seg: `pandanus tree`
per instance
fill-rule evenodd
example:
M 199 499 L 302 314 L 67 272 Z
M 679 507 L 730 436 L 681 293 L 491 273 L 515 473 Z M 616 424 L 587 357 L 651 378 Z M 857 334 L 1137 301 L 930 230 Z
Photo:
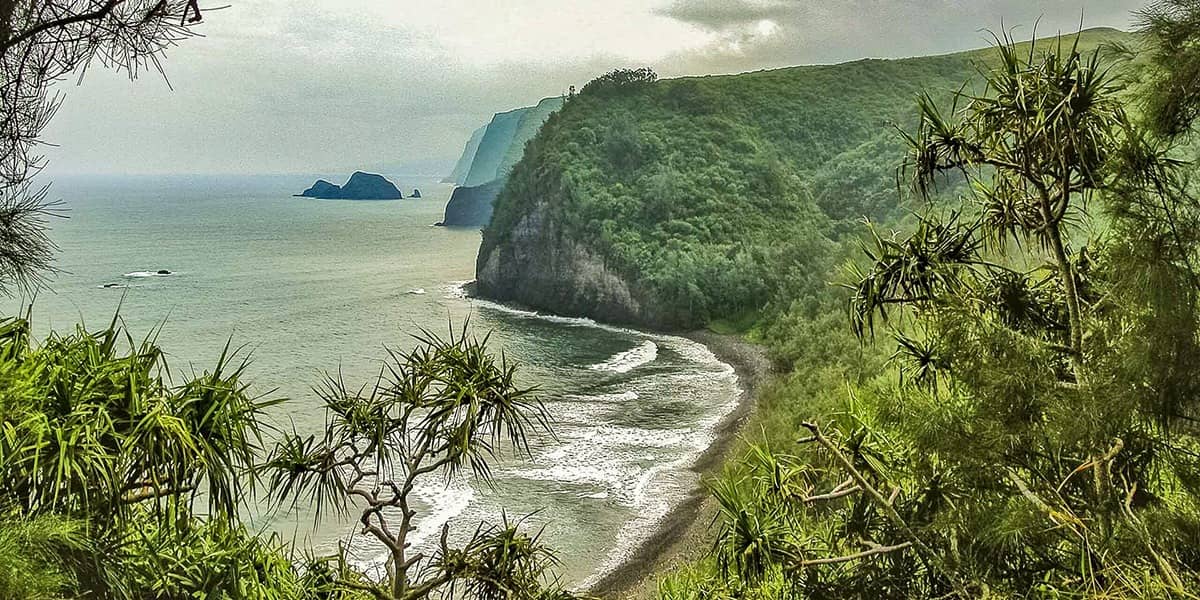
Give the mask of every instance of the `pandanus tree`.
M 714 487 L 720 510 L 716 563 L 733 598 L 766 590 L 774 597 L 1173 597 L 1195 589 L 1200 558 L 1195 552 L 1200 442 L 1194 426 L 1200 395 L 1200 331 L 1193 261 L 1200 217 L 1170 143 L 1142 129 L 1123 107 L 1132 97 L 1095 52 L 1087 56 L 1072 42 L 1057 42 L 1047 52 L 1004 39 L 977 84 L 964 87 L 947 111 L 922 96 L 905 170 L 914 193 L 931 201 L 908 234 L 869 232 L 864 241 L 867 266 L 850 268 L 851 323 L 864 344 L 885 328 L 897 343 L 894 379 L 852 386 L 843 411 L 824 422 L 803 422 L 804 437 L 795 451 L 755 446 L 734 478 Z M 971 194 L 956 208 L 937 193 L 966 176 Z
M 243 529 L 238 515 L 253 490 L 253 468 L 263 452 L 261 414 L 274 402 L 249 393 L 243 377 L 244 367 L 227 348 L 212 370 L 172 383 L 162 351 L 149 339 L 136 343 L 114 322 L 103 330 L 54 334 L 39 344 L 32 343 L 28 320 L 11 318 L 0 321 L 0 562 L 23 570 L 20 589 L 41 590 L 49 597 L 135 598 L 176 597 L 203 589 L 215 594 L 285 587 L 285 577 L 300 580 L 276 543 L 256 540 Z
M 412 536 L 421 515 L 413 495 L 420 485 L 436 485 L 470 473 L 480 482 L 490 483 L 492 462 L 506 451 L 529 454 L 531 437 L 549 433 L 547 412 L 532 391 L 516 384 L 515 367 L 487 353 L 487 341 L 469 336 L 465 327 L 444 337 L 426 332 L 418 337 L 419 346 L 410 352 L 391 352 L 379 379 L 370 387 L 352 391 L 339 377 L 330 377 L 318 391 L 327 412 L 326 429 L 320 436 L 286 435 L 267 463 L 272 496 L 282 501 L 310 500 L 316 507 L 316 514 L 355 512 L 362 533 L 387 549 L 386 578 L 378 583 L 355 572 L 341 559 L 338 583 L 345 588 L 369 592 L 381 600 L 405 600 L 447 596 L 485 599 L 566 597 L 548 586 L 547 571 L 557 561 L 537 536 L 521 532 L 521 523 L 503 519 L 499 525 L 479 525 L 461 546 L 452 544 L 449 523 L 442 526 L 436 545 L 426 550 L 414 547 Z
M 1129 174 L 1129 151 L 1138 152 L 1151 163 L 1137 166 L 1142 174 L 1160 174 L 1166 158 L 1146 152 L 1118 93 L 1117 82 L 1101 63 L 1099 50 L 1085 57 L 1073 44 L 1039 56 L 1034 43 L 1024 55 L 1009 39 L 997 45 L 996 66 L 986 72 L 981 94 L 961 93 L 947 114 L 926 94 L 919 99 L 920 122 L 915 134 L 905 134 L 911 152 L 906 165 L 914 191 L 928 200 L 935 194 L 938 182 L 950 173 L 965 173 L 974 189 L 975 217 L 964 224 L 955 219 L 922 222 L 916 235 L 901 243 L 876 237 L 868 253 L 874 264 L 871 272 L 860 274 L 854 299 L 855 319 L 859 326 L 890 304 L 927 308 L 966 287 L 965 277 L 1005 294 L 1019 291 L 1011 286 L 1025 284 L 1029 279 L 988 259 L 988 253 L 1031 245 L 1044 252 L 1052 265 L 1042 272 L 1052 275 L 1061 292 L 1057 296 L 1064 314 L 1060 348 L 1071 364 L 1077 381 L 1085 379 L 1083 314 L 1087 300 L 1080 294 L 1083 249 L 1072 247 L 1073 235 L 1086 217 L 1089 203 L 1099 192 L 1115 189 Z M 999 303 L 997 308 L 1018 308 Z
M 147 505 L 161 505 L 186 514 L 199 501 L 209 513 L 232 519 L 247 492 L 248 474 L 260 449 L 261 431 L 258 418 L 271 402 L 252 397 L 241 380 L 243 366 L 232 362 L 225 352 L 214 370 L 174 387 L 165 379 L 161 351 L 149 341 L 136 345 L 114 325 L 97 334 L 53 335 L 39 348 L 30 347 L 28 321 L 8 318 L 0 329 L 0 376 L 7 385 L 3 400 L 5 435 L 0 440 L 0 473 L 3 501 L 30 513 L 48 511 L 82 517 L 105 516 L 112 525 Z

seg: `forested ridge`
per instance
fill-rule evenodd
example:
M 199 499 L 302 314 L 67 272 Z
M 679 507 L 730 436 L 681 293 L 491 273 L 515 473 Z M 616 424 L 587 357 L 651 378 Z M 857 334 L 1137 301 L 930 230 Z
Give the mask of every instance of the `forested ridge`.
M 659 576 L 656 596 L 665 600 L 712 598 L 1188 598 L 1200 588 L 1200 475 L 1196 362 L 1200 357 L 1195 264 L 1200 218 L 1192 184 L 1195 52 L 1200 14 L 1191 2 L 1164 2 L 1141 14 L 1145 37 L 1098 30 L 1022 44 L 1000 35 L 993 49 L 953 56 L 794 69 L 726 77 L 657 81 L 650 71 L 617 71 L 594 81 L 549 121 L 514 171 L 484 237 L 481 257 L 514 242 L 507 232 L 551 223 L 557 238 L 585 244 L 646 297 L 676 309 L 657 326 L 697 326 L 737 333 L 766 344 L 781 373 L 760 397 L 739 456 L 707 481 L 716 509 L 709 550 Z
M 947 101 L 964 85 L 979 80 L 977 69 L 991 59 L 987 50 L 900 60 L 865 60 L 839 65 L 799 67 L 737 75 L 657 80 L 651 72 L 623 72 L 596 79 L 550 118 L 528 148 L 497 201 L 494 217 L 484 232 L 480 263 L 506 244 L 522 220 L 541 209 L 539 217 L 553 223 L 559 235 L 596 253 L 649 304 L 674 308 L 642 325 L 671 328 L 702 325 L 714 320 L 753 316 L 789 293 L 781 285 L 826 269 L 831 243 L 856 234 L 864 217 L 884 224 L 902 221 L 913 206 L 897 197 L 896 172 L 903 160 L 903 141 L 898 131 L 916 123 L 914 100 L 925 91 L 939 101 Z M 1082 49 L 1131 40 L 1131 36 L 1114 30 L 1090 30 L 1081 34 Z

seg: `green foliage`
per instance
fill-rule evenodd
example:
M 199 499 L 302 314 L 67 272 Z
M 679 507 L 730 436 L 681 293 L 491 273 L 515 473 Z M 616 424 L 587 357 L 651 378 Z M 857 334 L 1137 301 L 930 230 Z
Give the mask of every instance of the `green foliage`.
M 1147 96 L 1147 114 L 1150 124 L 1158 133 L 1173 137 L 1188 133 L 1194 121 L 1200 114 L 1200 91 L 1195 84 L 1200 75 L 1200 49 L 1195 42 L 1200 31 L 1200 6 L 1192 0 L 1160 0 L 1152 3 L 1140 13 L 1142 29 L 1151 42 L 1152 58 L 1157 68 L 1154 72 L 1153 92 Z
M 173 387 L 165 379 L 161 351 L 149 340 L 136 344 L 114 325 L 95 335 L 80 329 L 71 335 L 50 337 L 41 347 L 31 347 L 27 321 L 9 318 L 0 322 L 0 412 L 4 413 L 3 436 L 0 440 L 0 476 L 5 481 L 0 500 L 29 512 L 54 511 L 85 518 L 95 515 L 122 517 L 142 502 L 191 507 L 202 489 L 208 509 L 227 517 L 233 515 L 245 494 L 245 476 L 260 449 L 259 414 L 272 403 L 250 397 L 241 378 L 243 367 L 231 365 L 228 349 L 213 370 Z
M 82 535 L 82 528 L 78 522 L 52 515 L 28 517 L 14 512 L 0 516 L 0 600 L 23 600 L 64 598 L 75 583 L 69 564 L 71 557 L 86 550 L 86 540 Z
M 834 66 L 802 67 L 730 76 L 656 80 L 647 73 L 619 71 L 597 79 L 549 119 L 513 171 L 484 233 L 481 256 L 507 241 L 521 219 L 538 213 L 557 235 L 587 247 L 629 283 L 643 305 L 659 307 L 658 326 L 691 327 L 750 311 L 772 315 L 794 298 L 789 278 L 800 272 L 827 276 L 802 294 L 819 293 L 834 263 L 837 243 L 859 232 L 855 223 L 864 217 L 890 224 L 904 219 L 908 208 L 896 199 L 896 172 L 903 160 L 903 140 L 894 133 L 896 124 L 911 130 L 918 122 L 909 108 L 911 99 L 927 88 L 938 102 L 950 99 L 986 55 L 964 54 L 891 61 L 870 60 Z M 1085 34 L 1084 45 L 1092 47 L 1121 34 L 1102 30 Z M 962 179 L 947 178 L 944 193 L 962 189 Z
M 461 548 L 449 546 L 449 525 L 443 526 L 438 550 L 430 556 L 414 550 L 408 538 L 419 512 L 410 507 L 410 496 L 418 484 L 435 476 L 446 482 L 468 469 L 485 482 L 490 480 L 489 463 L 507 448 L 528 455 L 530 437 L 550 431 L 547 412 L 530 390 L 516 386 L 515 367 L 487 352 L 487 341 L 467 336 L 465 328 L 444 338 L 426 331 L 417 338 L 421 344 L 409 353 L 391 352 L 379 380 L 371 387 L 353 391 L 341 379 L 331 378 L 317 392 L 326 406 L 327 424 L 321 439 L 289 433 L 278 444 L 264 467 L 271 472 L 270 495 L 280 503 L 304 500 L 315 504 L 318 517 L 331 509 L 340 515 L 356 510 L 363 530 L 390 551 L 387 580 L 376 585 L 344 566 L 331 584 L 338 589 L 367 591 L 379 600 L 415 600 L 443 595 L 488 600 L 504 598 L 568 597 L 549 582 L 549 569 L 558 561 L 538 537 L 521 532 L 521 523 L 504 522 L 498 526 L 480 525 Z
M 161 351 L 150 339 L 137 344 L 113 322 L 107 329 L 92 333 L 80 328 L 70 335 L 53 335 L 40 345 L 31 344 L 28 321 L 9 318 L 0 323 L 0 506 L 8 507 L 0 520 L 0 598 L 92 597 L 105 599 L 184 598 L 203 590 L 212 599 L 316 598 L 315 592 L 281 545 L 244 531 L 238 516 L 252 487 L 254 465 L 261 450 L 259 417 L 273 401 L 251 397 L 241 377 L 245 365 L 235 365 L 227 348 L 214 369 L 172 386 Z
M 451 476 L 466 468 L 487 479 L 489 461 L 506 446 L 528 452 L 527 436 L 547 428 L 545 411 L 529 392 L 514 387 L 515 368 L 487 353 L 485 344 L 461 335 L 422 337 L 423 345 L 409 353 L 391 353 L 387 383 L 365 398 L 331 378 L 323 392 L 332 423 L 321 441 L 286 435 L 266 466 L 261 463 L 261 413 L 275 402 L 251 397 L 227 347 L 214 369 L 172 386 L 161 351 L 150 339 L 137 344 L 114 323 L 94 334 L 82 329 L 32 345 L 26 320 L 8 319 L 0 325 L 0 506 L 7 507 L 0 517 L 0 600 L 84 597 L 117 600 L 204 598 L 238 600 L 359 600 L 365 598 L 425 598 L 446 588 L 478 598 L 569 598 L 551 584 L 548 569 L 557 562 L 542 542 L 508 521 L 497 527 L 481 526 L 462 548 L 450 548 L 444 534 L 437 556 L 403 555 L 395 563 L 424 576 L 400 593 L 386 589 L 349 566 L 344 556 L 298 559 L 279 540 L 246 530 L 239 517 L 262 469 L 273 472 L 271 491 L 279 499 L 316 498 L 319 510 L 347 510 L 348 494 L 372 498 L 362 523 L 389 532 L 381 508 L 403 506 L 400 538 L 380 538 L 392 548 L 402 549 L 413 516 L 406 499 L 420 475 Z M 393 470 L 409 475 L 404 480 L 383 482 Z
M 840 292 L 806 292 L 807 282 L 783 313 L 762 327 L 763 337 L 794 373 L 763 393 L 756 422 L 765 438 L 711 485 L 720 510 L 713 559 L 663 579 L 659 597 L 898 598 L 1188 598 L 1200 584 L 1199 452 L 1195 428 L 1200 329 L 1195 253 L 1200 237 L 1200 210 L 1171 144 L 1141 130 L 1125 110 L 1125 99 L 1098 57 L 1062 41 L 1043 54 L 1004 41 L 980 88 L 945 102 L 922 96 L 907 168 L 915 190 L 928 196 L 947 170 L 957 171 L 971 183 L 972 197 L 959 211 L 937 202 L 899 234 L 868 228 L 863 259 L 850 267 L 851 331 L 865 339 L 860 350 L 836 313 Z M 896 344 L 889 359 L 883 342 L 871 341 L 884 330 Z

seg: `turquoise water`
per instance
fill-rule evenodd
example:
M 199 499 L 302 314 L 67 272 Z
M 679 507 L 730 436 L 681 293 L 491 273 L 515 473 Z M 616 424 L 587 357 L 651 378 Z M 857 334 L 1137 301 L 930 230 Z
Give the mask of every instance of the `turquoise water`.
M 210 366 L 229 339 L 251 357 L 250 373 L 257 391 L 289 399 L 270 415 L 275 423 L 307 433 L 319 432 L 324 416 L 310 388 L 327 372 L 341 370 L 348 382 L 365 383 L 378 373 L 385 347 L 408 349 L 420 327 L 444 332 L 449 322 L 460 325 L 468 318 L 476 334 L 492 333 L 493 348 L 521 364 L 522 383 L 539 387 L 554 419 L 556 437 L 539 441 L 532 460 L 504 460 L 494 471 L 494 489 L 468 479 L 447 485 L 435 477 L 420 487 L 419 541 L 430 544 L 446 520 L 465 535 L 484 519 L 533 513 L 527 522 L 560 551 L 566 582 L 581 585 L 616 564 L 697 481 L 689 467 L 711 440 L 713 428 L 737 401 L 736 376 L 703 347 L 684 339 L 600 326 L 585 320 L 541 316 L 463 297 L 461 285 L 472 278 L 479 231 L 434 228 L 452 188 L 429 180 L 395 180 L 406 193 L 419 186 L 425 198 L 385 202 L 322 201 L 290 197 L 323 174 L 310 177 L 65 179 L 55 183 L 52 196 L 62 198 L 70 218 L 54 221 L 52 239 L 62 248 L 56 263 L 62 271 L 34 300 L 34 323 L 39 333 L 70 329 L 79 321 L 102 328 L 117 312 L 136 337 L 156 330 L 176 375 Z M 315 524 L 310 507 L 257 507 L 256 523 L 324 553 L 346 540 L 358 560 L 373 565 L 383 553 L 366 539 L 350 537 L 355 528 L 330 518 Z M 2 306 L 9 315 L 29 299 L 13 300 Z

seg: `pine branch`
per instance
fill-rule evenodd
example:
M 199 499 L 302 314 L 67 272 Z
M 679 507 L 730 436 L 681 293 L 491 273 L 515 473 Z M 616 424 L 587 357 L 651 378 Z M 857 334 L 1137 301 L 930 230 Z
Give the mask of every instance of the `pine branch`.
M 42 33 L 53 29 L 66 27 L 78 23 L 99 20 L 104 18 L 111 14 L 118 5 L 124 2 L 124 0 L 109 0 L 100 8 L 90 13 L 82 13 L 43 23 L 7 41 L 0 45 L 0 57 L 13 47 L 31 39 Z

